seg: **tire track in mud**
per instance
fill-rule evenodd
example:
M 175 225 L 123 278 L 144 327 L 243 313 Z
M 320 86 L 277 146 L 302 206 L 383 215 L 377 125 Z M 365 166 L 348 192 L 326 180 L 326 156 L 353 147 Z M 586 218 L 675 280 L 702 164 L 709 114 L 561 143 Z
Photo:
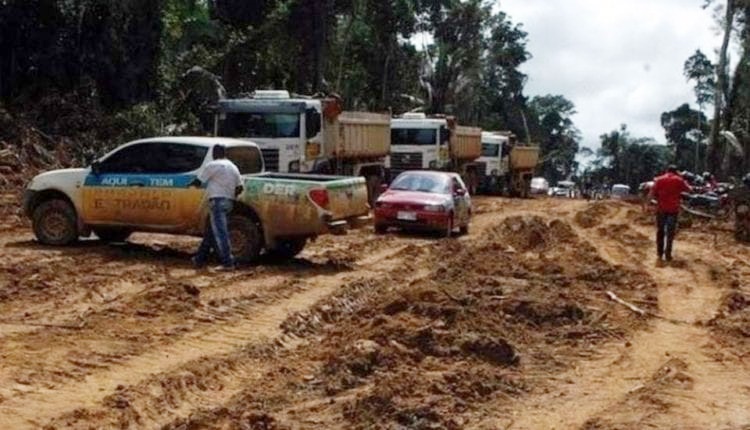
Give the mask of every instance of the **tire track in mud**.
M 651 274 L 658 286 L 659 318 L 653 320 L 647 328 L 633 334 L 624 345 L 619 343 L 606 346 L 594 357 L 581 361 L 571 370 L 555 378 L 556 384 L 548 393 L 537 394 L 492 413 L 469 428 L 495 428 L 499 425 L 509 429 L 638 428 L 646 427 L 699 429 L 710 428 L 734 428 L 750 424 L 750 413 L 745 406 L 750 403 L 750 382 L 737 374 L 750 375 L 748 365 L 734 361 L 722 362 L 709 354 L 714 344 L 708 329 L 702 324 L 712 317 L 719 305 L 723 288 L 710 278 L 710 265 L 700 259 L 701 249 L 690 243 L 676 241 L 675 254 L 683 256 L 670 266 L 650 268 L 656 259 L 647 259 L 642 249 L 630 249 L 605 235 L 593 235 L 591 230 L 577 228 L 578 233 L 589 241 L 609 263 L 639 268 Z M 626 210 L 621 206 L 603 228 L 625 221 Z M 649 238 L 651 231 L 644 227 L 633 226 L 634 230 Z
M 177 370 L 183 365 L 210 357 L 225 356 L 240 347 L 267 342 L 280 338 L 281 333 L 280 324 L 288 314 L 306 309 L 314 303 L 329 295 L 349 279 L 359 276 L 372 277 L 385 270 L 394 270 L 398 267 L 388 267 L 384 263 L 389 257 L 402 251 L 407 245 L 398 246 L 398 241 L 388 241 L 389 248 L 373 253 L 360 261 L 357 270 L 333 274 L 321 274 L 300 282 L 301 290 L 284 299 L 260 308 L 255 314 L 230 323 L 190 332 L 174 343 L 132 358 L 99 372 L 94 372 L 83 380 L 66 384 L 52 389 L 36 388 L 27 393 L 8 398 L 0 403 L 0 426 L 7 428 L 20 428 L 39 425 L 74 409 L 78 410 L 96 406 L 104 396 L 117 392 L 119 388 L 133 385 L 154 375 Z M 227 288 L 218 288 L 212 292 L 219 297 L 249 293 L 258 284 L 249 281 L 232 285 L 228 293 Z M 378 272 L 374 272 L 367 266 L 377 266 Z M 211 296 L 211 289 L 208 289 L 207 296 Z M 255 366 L 249 370 L 258 371 Z M 219 295 L 216 290 L 224 290 Z

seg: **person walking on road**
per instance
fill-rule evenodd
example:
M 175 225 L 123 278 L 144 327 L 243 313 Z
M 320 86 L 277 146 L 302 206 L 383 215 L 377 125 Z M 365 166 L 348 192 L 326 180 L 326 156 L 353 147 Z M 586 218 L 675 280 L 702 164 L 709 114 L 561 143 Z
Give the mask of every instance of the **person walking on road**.
M 672 261 L 672 249 L 674 237 L 676 232 L 678 215 L 680 210 L 681 194 L 693 190 L 688 184 L 677 172 L 676 166 L 670 165 L 665 174 L 656 178 L 650 192 L 651 197 L 656 199 L 657 205 L 656 218 L 657 230 L 656 234 L 657 254 L 659 260 Z
M 236 165 L 226 158 L 226 150 L 224 146 L 218 144 L 213 147 L 212 153 L 213 158 L 195 180 L 191 184 L 191 186 L 201 186 L 205 183 L 209 206 L 209 217 L 210 221 L 197 252 L 192 261 L 199 268 L 206 264 L 210 252 L 213 248 L 220 258 L 223 270 L 233 270 L 235 266 L 234 258 L 231 252 L 231 245 L 229 240 L 228 223 L 228 215 L 232 210 L 235 197 L 242 191 L 240 172 Z

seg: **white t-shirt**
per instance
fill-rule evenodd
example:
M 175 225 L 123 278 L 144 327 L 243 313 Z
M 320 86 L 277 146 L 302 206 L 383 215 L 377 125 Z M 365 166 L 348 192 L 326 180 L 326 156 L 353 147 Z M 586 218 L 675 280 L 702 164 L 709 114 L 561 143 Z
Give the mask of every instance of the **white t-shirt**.
M 207 190 L 208 198 L 215 198 L 220 197 L 234 199 L 235 195 L 235 188 L 241 184 L 241 178 L 239 170 L 235 164 L 227 159 L 218 159 L 208 163 L 198 177 L 201 182 L 207 183 Z

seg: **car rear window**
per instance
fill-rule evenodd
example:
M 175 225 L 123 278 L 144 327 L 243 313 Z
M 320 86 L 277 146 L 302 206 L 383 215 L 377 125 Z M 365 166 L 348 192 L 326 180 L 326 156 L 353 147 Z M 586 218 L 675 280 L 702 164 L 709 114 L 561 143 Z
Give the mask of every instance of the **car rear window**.
M 233 162 L 238 168 L 241 174 L 249 174 L 258 173 L 263 170 L 263 166 L 261 153 L 258 148 L 250 146 L 237 146 L 233 147 L 227 148 L 227 158 Z

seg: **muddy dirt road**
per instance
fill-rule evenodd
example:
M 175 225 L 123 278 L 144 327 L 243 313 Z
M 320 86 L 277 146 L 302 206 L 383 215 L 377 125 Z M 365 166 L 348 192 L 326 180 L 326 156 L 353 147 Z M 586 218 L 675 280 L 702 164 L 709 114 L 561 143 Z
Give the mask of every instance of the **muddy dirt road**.
M 190 238 L 137 234 L 126 244 L 108 246 L 92 239 L 69 249 L 36 245 L 28 229 L 11 220 L 0 230 L 0 428 L 291 429 L 335 428 L 494 429 L 750 429 L 750 248 L 735 243 L 723 227 L 696 223 L 680 232 L 672 265 L 658 266 L 653 256 L 650 219 L 633 206 L 615 202 L 594 203 L 561 199 L 513 200 L 480 197 L 470 234 L 453 239 L 397 234 L 375 236 L 369 228 L 343 237 L 325 237 L 308 246 L 300 258 L 282 263 L 270 261 L 229 274 L 193 270 L 188 261 L 198 242 Z

